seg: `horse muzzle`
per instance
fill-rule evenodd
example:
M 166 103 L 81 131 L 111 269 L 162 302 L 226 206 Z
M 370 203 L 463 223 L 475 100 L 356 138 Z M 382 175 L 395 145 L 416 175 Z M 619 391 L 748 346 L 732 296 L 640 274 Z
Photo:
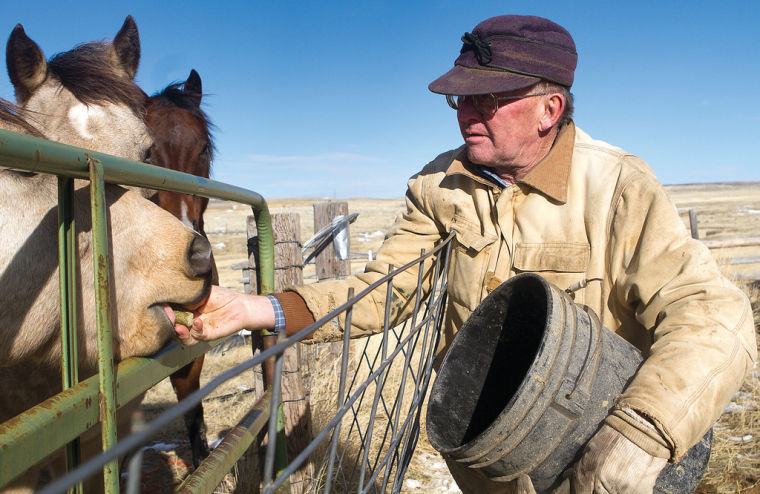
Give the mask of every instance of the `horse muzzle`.
M 188 252 L 186 258 L 186 268 L 189 275 L 195 278 L 204 278 L 210 280 L 213 268 L 213 257 L 210 243 L 206 238 L 196 233 L 188 248 Z

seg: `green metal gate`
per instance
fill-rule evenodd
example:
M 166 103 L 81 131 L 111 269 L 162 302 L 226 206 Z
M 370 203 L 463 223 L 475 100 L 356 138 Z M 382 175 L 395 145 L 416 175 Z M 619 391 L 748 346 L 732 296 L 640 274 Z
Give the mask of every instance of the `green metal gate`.
M 264 461 L 263 492 L 288 491 L 288 476 L 321 446 L 328 451 L 319 460 L 322 477 L 314 480 L 309 492 L 331 492 L 334 486 L 344 492 L 399 492 L 419 435 L 422 407 L 432 373 L 432 365 L 439 340 L 446 297 L 446 272 L 452 236 L 442 240 L 434 249 L 401 267 L 389 267 L 389 274 L 356 295 L 349 291 L 349 301 L 287 340 L 281 339 L 273 346 L 215 378 L 150 424 L 146 429 L 116 443 L 115 410 L 221 341 L 184 348 L 174 343 L 151 358 L 132 358 L 119 363 L 115 374 L 108 317 L 108 254 L 103 189 L 106 182 L 199 195 L 251 205 L 259 234 L 260 294 L 274 291 L 273 242 L 269 212 L 265 200 L 254 192 L 195 176 L 11 132 L 0 130 L 0 166 L 59 175 L 59 244 L 64 391 L 0 426 L 0 488 L 54 451 L 70 442 L 71 467 L 76 466 L 76 438 L 100 421 L 103 425 L 103 453 L 47 486 L 40 494 L 61 493 L 102 469 L 107 493 L 119 493 L 117 458 L 138 450 L 159 429 L 197 404 L 219 384 L 274 357 L 273 385 L 191 476 L 179 487 L 178 492 L 211 493 L 265 426 L 270 439 Z M 346 320 L 336 414 L 303 451 L 289 461 L 285 455 L 282 432 L 280 382 L 284 349 L 301 341 L 315 329 L 345 313 Z M 92 213 L 100 372 L 77 384 L 73 330 L 76 326 L 73 238 L 74 234 L 71 206 L 74 177 L 92 181 Z M 390 300 L 395 275 L 419 266 L 419 279 L 412 318 L 400 327 L 390 327 L 387 302 L 382 344 L 374 349 L 363 348 L 357 367 L 367 366 L 363 381 L 348 371 L 351 310 L 355 302 L 376 290 L 385 290 L 386 301 Z M 353 465 L 343 464 L 347 449 L 340 434 L 359 437 L 359 452 Z M 421 288 L 423 265 L 431 275 L 430 289 L 425 293 Z M 394 366 L 400 369 L 400 383 L 389 384 L 388 376 Z
M 108 231 L 105 208 L 104 187 L 106 182 L 201 195 L 250 205 L 261 233 L 259 248 L 261 263 L 261 293 L 271 293 L 274 285 L 273 248 L 270 217 L 266 203 L 260 195 L 241 188 L 167 169 L 78 148 L 31 136 L 0 130 L 0 166 L 57 175 L 59 179 L 59 269 L 61 300 L 61 323 L 63 392 L 0 425 L 0 487 L 7 484 L 30 467 L 79 436 L 98 422 L 102 423 L 102 443 L 104 451 L 116 445 L 116 410 L 215 345 L 201 344 L 186 348 L 173 344 L 153 358 L 132 358 L 118 365 L 118 387 L 116 385 L 110 321 Z M 98 335 L 98 375 L 79 383 L 76 366 L 76 293 L 73 206 L 73 182 L 75 178 L 90 180 L 93 242 L 93 253 Z M 107 492 L 118 492 L 119 482 L 116 459 L 104 467 L 104 480 Z M 75 466 L 77 454 L 75 445 L 67 451 L 71 466 Z M 225 461 L 231 465 L 238 458 L 230 458 Z

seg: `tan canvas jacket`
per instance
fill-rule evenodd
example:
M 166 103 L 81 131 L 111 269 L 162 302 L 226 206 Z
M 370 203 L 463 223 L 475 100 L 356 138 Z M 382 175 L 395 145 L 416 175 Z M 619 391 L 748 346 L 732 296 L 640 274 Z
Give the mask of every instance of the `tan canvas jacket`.
M 345 301 L 348 285 L 358 291 L 388 272 L 388 265 L 402 266 L 453 232 L 457 235 L 448 270 L 448 303 L 441 352 L 445 352 L 457 330 L 488 293 L 501 282 L 518 273 L 534 272 L 563 289 L 585 280 L 588 285 L 575 293 L 575 302 L 590 306 L 608 327 L 639 348 L 647 359 L 616 405 L 635 409 L 654 421 L 676 460 L 712 426 L 743 380 L 757 354 L 751 308 L 745 294 L 721 275 L 706 246 L 691 238 L 668 195 L 644 161 L 620 149 L 591 138 L 571 123 L 561 130 L 550 153 L 517 184 L 503 189 L 475 173 L 463 147 L 440 155 L 409 180 L 405 211 L 394 223 L 374 261 L 368 264 L 365 273 L 344 280 L 292 288 L 303 298 L 316 320 Z M 357 336 L 381 330 L 384 312 L 385 287 L 375 297 L 354 307 L 351 330 Z M 398 319 L 408 316 L 417 282 L 416 271 L 395 279 L 392 314 Z M 323 326 L 314 334 L 317 340 L 339 339 L 343 334 L 337 323 Z

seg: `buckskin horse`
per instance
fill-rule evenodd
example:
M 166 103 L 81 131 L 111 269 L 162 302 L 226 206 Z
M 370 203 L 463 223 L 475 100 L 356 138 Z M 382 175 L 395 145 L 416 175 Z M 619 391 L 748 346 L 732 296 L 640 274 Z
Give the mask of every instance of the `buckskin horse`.
M 212 124 L 201 107 L 202 85 L 200 75 L 192 69 L 187 79 L 182 83 L 174 83 L 149 98 L 146 108 L 144 118 L 153 138 L 153 145 L 151 149 L 151 164 L 209 178 L 214 148 L 211 133 Z M 154 199 L 161 207 L 173 214 L 184 223 L 205 237 L 203 218 L 208 202 L 205 197 L 159 190 Z M 202 403 L 186 414 L 184 418 L 190 442 L 193 465 L 197 468 L 202 460 L 209 454 Z M 203 354 L 191 363 L 171 375 L 170 380 L 179 401 L 200 388 L 200 377 L 204 358 Z M 212 264 L 214 285 L 218 282 L 216 267 Z
M 9 113 L 3 108 L 2 128 L 30 133 L 27 123 L 49 139 L 139 161 L 147 156 L 152 142 L 142 118 L 145 95 L 133 81 L 139 59 L 139 39 L 133 18 L 128 17 L 112 42 L 87 43 L 46 61 L 41 51 L 18 24 L 7 42 L 7 67 L 21 111 Z M 0 397 L 0 423 L 61 390 L 58 277 L 56 177 L 2 168 L 0 172 L 0 270 L 0 297 L 5 307 L 0 313 L 0 378 L 4 385 Z M 108 184 L 105 196 L 111 230 L 112 317 L 114 325 L 114 351 L 116 360 L 153 354 L 174 337 L 169 305 L 190 306 L 206 298 L 211 282 L 211 247 L 206 239 L 136 192 Z M 75 206 L 79 288 L 78 349 L 79 372 L 82 379 L 97 372 L 97 355 L 89 186 L 86 181 L 75 181 Z M 38 486 L 42 470 L 53 476 L 60 474 L 61 461 L 56 457 L 44 465 L 35 466 L 7 487 L 15 492 L 33 492 Z M 87 493 L 102 490 L 102 479 L 94 478 L 84 487 Z M 12 120 L 27 116 L 24 126 Z M 88 440 L 83 440 L 84 455 L 88 454 Z

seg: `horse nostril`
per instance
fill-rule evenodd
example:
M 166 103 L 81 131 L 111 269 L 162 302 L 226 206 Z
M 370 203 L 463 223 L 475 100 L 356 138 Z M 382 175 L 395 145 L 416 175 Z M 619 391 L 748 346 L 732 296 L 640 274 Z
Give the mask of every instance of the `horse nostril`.
M 188 260 L 189 275 L 196 277 L 206 277 L 211 273 L 212 267 L 212 253 L 209 241 L 204 237 L 196 233 L 189 247 Z

